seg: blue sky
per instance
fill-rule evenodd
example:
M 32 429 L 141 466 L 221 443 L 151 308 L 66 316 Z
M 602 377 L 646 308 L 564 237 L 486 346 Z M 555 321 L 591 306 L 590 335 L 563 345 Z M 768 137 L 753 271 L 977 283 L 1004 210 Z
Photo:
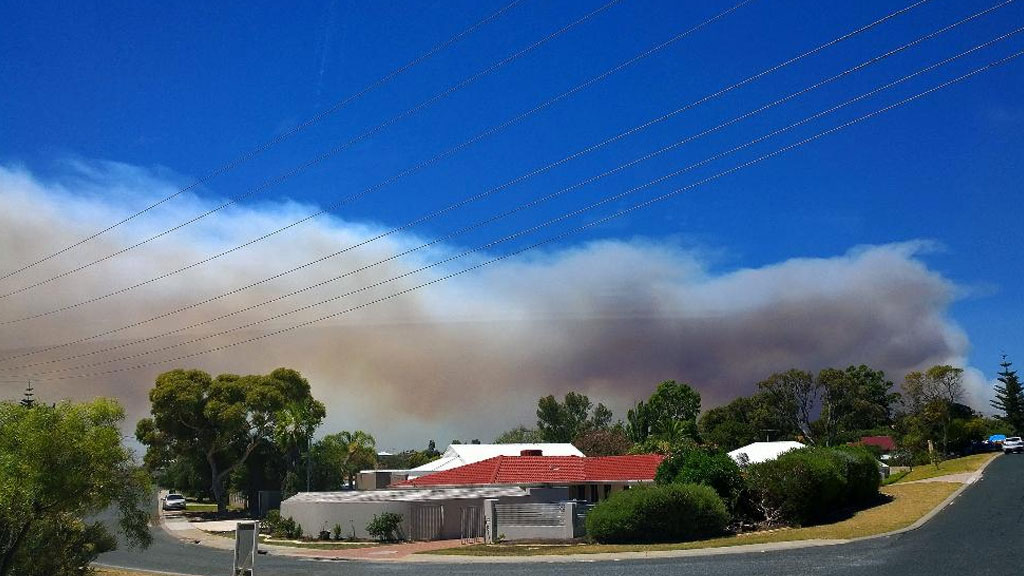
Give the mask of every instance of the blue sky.
M 193 5 L 139 2 L 3 3 L 0 33 L 0 164 L 23 167 L 42 180 L 61 177 L 70 159 L 111 161 L 153 170 L 181 186 L 316 114 L 501 7 L 504 2 L 334 2 Z M 916 257 L 961 289 L 949 312 L 971 339 L 968 361 L 993 376 L 1001 351 L 1021 358 L 1024 244 L 1020 230 L 1024 135 L 1024 64 L 1022 57 L 916 102 L 557 244 L 566 248 L 597 239 L 647 239 L 701 249 L 715 274 L 758 267 L 795 258 L 831 258 L 855 247 L 927 240 L 935 246 Z M 829 2 L 756 0 L 629 68 L 449 157 L 333 212 L 340 220 L 395 226 L 475 192 L 487 189 L 663 114 L 894 11 L 911 2 Z M 321 207 L 365 189 L 563 92 L 729 7 L 733 2 L 670 2 L 622 0 L 550 42 L 304 172 L 243 202 L 251 207 L 285 199 Z M 265 153 L 197 189 L 200 199 L 231 198 L 390 118 L 603 5 L 604 1 L 560 2 L 523 1 L 477 32 Z M 769 102 L 996 3 L 932 0 L 862 35 L 464 210 L 415 229 L 426 239 L 601 172 Z M 686 166 L 1024 25 L 1024 4 L 1019 1 L 814 92 L 527 213 L 457 240 L 470 247 Z M 1023 33 L 793 131 L 645 191 L 634 201 L 677 188 L 908 96 L 1022 49 Z M 600 216 L 631 204 L 625 200 L 597 211 Z M 138 198 L 124 197 L 125 209 L 141 205 Z

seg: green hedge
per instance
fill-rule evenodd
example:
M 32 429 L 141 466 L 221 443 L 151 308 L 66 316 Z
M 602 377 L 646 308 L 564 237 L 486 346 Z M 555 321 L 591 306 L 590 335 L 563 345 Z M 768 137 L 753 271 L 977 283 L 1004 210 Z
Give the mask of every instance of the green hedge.
M 588 514 L 586 520 L 587 535 L 598 542 L 607 543 L 634 543 L 677 542 L 698 539 L 720 534 L 729 523 L 729 515 L 722 500 L 714 490 L 708 486 L 693 484 L 672 484 L 660 486 L 639 487 L 613 494 L 610 498 L 596 505 Z
M 877 496 L 880 478 L 877 463 L 870 453 L 860 448 L 839 448 L 806 448 L 788 452 L 774 460 L 752 465 L 747 468 L 747 485 L 752 503 L 770 523 L 779 522 L 798 525 L 806 525 L 819 521 L 845 507 L 862 504 Z
M 733 510 L 744 488 L 744 480 L 739 466 L 726 453 L 700 448 L 690 448 L 674 453 L 662 462 L 657 471 L 655 480 L 658 485 L 677 484 L 702 484 L 713 488 L 723 500 L 729 510 Z

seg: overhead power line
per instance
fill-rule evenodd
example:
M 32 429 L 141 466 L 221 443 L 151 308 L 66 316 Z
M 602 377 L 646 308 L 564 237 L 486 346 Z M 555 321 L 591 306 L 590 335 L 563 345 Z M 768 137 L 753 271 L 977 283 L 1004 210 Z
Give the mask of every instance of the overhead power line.
M 7 298 L 69 276 L 133 250 L 188 226 L 256 194 L 264 191 L 293 177 L 298 175 L 356 144 L 374 136 L 407 117 L 411 116 L 527 54 L 535 49 L 565 33 L 623 0 L 609 0 L 607 3 L 511 55 L 468 77 L 391 118 L 328 150 L 311 159 L 280 174 L 243 193 L 233 197 L 217 206 L 187 220 L 135 243 L 99 258 L 47 278 L 0 295 L 0 299 Z
M 789 101 L 950 30 L 977 17 L 983 11 L 941 28 L 785 96 L 628 162 L 550 194 L 505 211 L 379 261 L 267 300 L 206 320 L 155 335 L 76 355 L 16 366 L 0 368 L 0 372 L 17 371 L 69 361 L 129 347 L 190 330 L 300 294 L 454 238 L 575 190 L 650 159 Z M 774 136 L 844 107 L 973 53 L 993 45 L 1021 32 L 1022 28 L 987 41 L 845 102 L 745 144 L 633 189 L 628 194 L 638 191 Z M 74 342 L 49 347 L 50 350 L 90 340 L 99 337 L 95 335 Z M 107 335 L 127 328 L 123 327 L 103 334 Z M 40 353 L 35 351 L 20 356 Z
M 254 327 L 382 286 L 485 250 L 587 212 L 703 166 L 825 116 L 952 62 L 967 55 L 1005 40 L 1023 31 L 1022 27 L 935 63 L 831 107 L 730 149 L 719 153 L 642 185 L 608 197 L 550 220 L 422 267 L 350 291 L 313 304 L 306 305 L 259 320 L 189 340 L 114 359 L 31 374 L 33 378 L 91 368 L 138 358 L 197 343 Z M 244 312 L 283 298 L 279 298 L 160 335 L 162 336 L 178 333 Z M 341 277 L 351 275 L 385 262 L 401 257 L 418 249 L 414 248 L 393 256 L 375 264 L 365 266 L 345 274 Z M 115 346 L 103 351 L 110 351 L 160 337 L 154 336 L 134 343 Z M 959 78 L 964 79 L 991 66 L 991 64 Z M 920 96 L 915 96 L 901 102 L 907 103 Z M 877 111 L 861 118 L 877 115 Z M 960 81 L 956 79 L 939 86 Z M 334 280 L 328 280 L 317 285 L 322 285 Z M 883 109 L 890 109 L 898 104 Z
M 614 142 L 620 140 L 722 96 L 844 41 L 854 37 L 929 1 L 921 0 L 914 3 L 793 57 L 719 90 L 700 98 L 672 111 L 542 167 L 475 196 L 463 200 L 421 218 L 307 263 L 248 285 L 162 315 L 102 334 L 106 335 L 205 304 L 295 272 L 418 224 L 522 182 Z M 237 249 L 237 247 L 224 252 L 135 284 L 99 296 L 24 317 L 0 321 L 0 326 L 28 321 L 64 312 L 122 294 L 139 287 L 158 281 L 206 262 L 213 258 Z M 44 350 L 26 353 L 31 354 L 40 353 Z M 1004 4 L 1015 0 L 1007 0 Z
M 46 378 L 41 380 L 64 380 L 115 374 L 184 360 L 277 336 L 396 298 L 521 254 L 563 239 L 638 210 L 643 209 L 697 187 L 710 183 L 723 177 L 806 145 L 823 137 L 840 131 L 861 122 L 905 105 L 923 97 L 958 83 L 997 66 L 1004 64 L 1024 54 L 1022 50 L 978 68 L 919 93 L 809 137 L 685 186 L 618 211 L 610 215 L 547 238 L 538 242 L 406 289 L 324 316 L 224 345 L 171 358 L 98 372 Z
M 198 187 L 225 173 L 232 170 L 289 138 L 317 124 L 324 119 L 346 107 L 350 103 L 386 84 L 398 76 L 432 57 L 443 50 L 463 39 L 525 0 L 513 0 L 513 1 L 401 66 L 395 69 L 358 91 L 338 101 L 321 111 L 271 139 L 263 142 L 255 148 L 208 172 L 188 185 L 113 224 L 67 246 L 0 276 L 0 280 L 4 280 L 74 249 L 112 230 L 121 226 L 182 194 Z

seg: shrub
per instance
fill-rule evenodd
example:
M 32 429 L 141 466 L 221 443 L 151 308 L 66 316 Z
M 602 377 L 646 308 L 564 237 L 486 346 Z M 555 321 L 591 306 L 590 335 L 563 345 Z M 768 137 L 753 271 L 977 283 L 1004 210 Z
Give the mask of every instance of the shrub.
M 770 525 L 779 522 L 800 525 L 812 524 L 845 506 L 867 502 L 877 494 L 880 478 L 876 462 L 869 452 L 855 448 L 806 448 L 785 453 L 774 460 L 751 465 L 747 469 L 747 485 L 752 503 Z
M 297 539 L 302 538 L 302 527 L 290 517 L 282 518 L 279 510 L 275 509 L 269 511 L 261 524 L 261 530 L 265 531 L 271 535 L 278 538 Z
M 693 484 L 671 484 L 649 487 L 639 487 L 616 493 L 593 508 L 586 517 L 587 535 L 598 542 L 623 543 L 676 542 L 704 538 L 721 533 L 729 522 L 729 516 L 723 501 L 714 490 L 708 486 Z
M 279 528 L 282 518 L 278 509 L 270 509 L 260 524 L 261 531 L 270 534 L 274 534 Z
M 390 512 L 384 512 L 378 515 L 375 515 L 367 525 L 366 530 L 371 536 L 380 541 L 387 542 L 392 542 L 400 539 L 402 516 L 401 514 Z
M 678 451 L 662 462 L 657 471 L 655 479 L 657 484 L 702 484 L 710 487 L 716 491 L 731 512 L 734 508 L 744 487 L 744 483 L 740 468 L 726 453 L 700 448 L 692 448 Z
M 837 452 L 845 457 L 847 485 L 847 504 L 862 504 L 870 501 L 877 496 L 881 480 L 878 461 L 873 452 L 859 447 L 842 447 L 837 449 Z

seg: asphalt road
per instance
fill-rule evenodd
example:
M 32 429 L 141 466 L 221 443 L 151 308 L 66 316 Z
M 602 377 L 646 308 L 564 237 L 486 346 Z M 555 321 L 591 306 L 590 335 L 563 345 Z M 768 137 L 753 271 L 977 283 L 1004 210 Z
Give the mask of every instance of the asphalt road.
M 502 564 L 397 564 L 311 561 L 284 557 L 258 556 L 257 575 L 316 576 L 331 574 L 407 574 L 419 576 L 448 576 L 486 573 L 490 575 L 535 574 L 539 575 L 584 574 L 621 575 L 642 573 L 646 576 L 675 575 L 707 575 L 724 576 L 754 574 L 777 575 L 812 574 L 875 576 L 888 573 L 902 576 L 991 575 L 1006 576 L 1024 573 L 1024 455 L 1001 456 L 986 469 L 983 478 L 920 529 L 899 535 L 847 544 L 793 550 L 687 558 L 606 562 L 516 564 L 514 559 Z M 231 553 L 179 542 L 161 530 L 156 530 L 154 544 L 146 551 L 123 549 L 102 555 L 98 562 L 110 565 L 209 576 L 229 575 L 231 568 Z

